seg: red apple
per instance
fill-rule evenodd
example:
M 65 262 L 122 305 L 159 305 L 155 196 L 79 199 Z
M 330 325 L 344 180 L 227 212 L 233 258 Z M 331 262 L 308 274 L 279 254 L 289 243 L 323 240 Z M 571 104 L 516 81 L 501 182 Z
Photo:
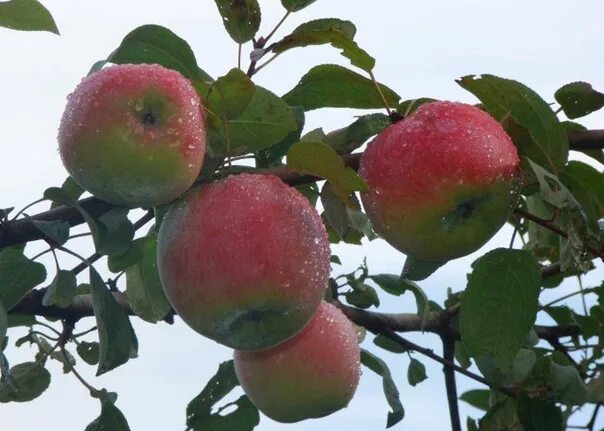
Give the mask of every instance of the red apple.
M 200 170 L 205 150 L 205 125 L 199 97 L 190 82 L 178 72 L 156 65 L 128 65 L 109 67 L 93 73 L 82 81 L 68 98 L 67 105 L 61 121 L 58 138 L 61 157 L 68 172 L 80 186 L 99 198 L 115 204 L 130 207 L 147 207 L 166 203 L 175 199 L 192 185 Z
M 318 213 L 302 195 L 276 177 L 266 175 L 240 174 L 201 187 L 188 194 L 168 212 L 161 225 L 158 240 L 158 269 L 163 286 L 173 307 L 187 324 L 200 333 L 230 347 L 241 349 L 261 349 L 283 341 L 301 329 L 316 310 L 323 296 L 330 270 L 330 251 L 325 228 Z
M 431 261 L 444 261 L 466 255 L 480 248 L 499 230 L 509 217 L 517 198 L 519 159 L 515 146 L 500 124 L 482 110 L 470 105 L 451 102 L 433 102 L 422 106 L 408 117 L 388 127 L 369 144 L 361 160 L 359 172 L 370 190 L 362 195 L 364 207 L 377 232 L 395 248 L 420 260 Z
M 274 420 L 287 423 L 326 416 L 345 407 L 353 397 L 360 377 L 360 352 L 354 327 L 341 311 L 331 304 L 322 302 L 314 317 L 300 332 L 290 339 L 276 346 L 260 351 L 234 351 L 234 365 L 237 377 L 246 394 L 255 406 L 264 414 Z

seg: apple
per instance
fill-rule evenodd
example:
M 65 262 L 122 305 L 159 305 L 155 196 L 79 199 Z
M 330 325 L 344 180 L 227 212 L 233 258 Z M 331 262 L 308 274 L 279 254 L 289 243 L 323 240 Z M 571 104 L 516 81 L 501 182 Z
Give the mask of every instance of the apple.
M 301 194 L 274 176 L 244 173 L 205 185 L 193 190 L 169 210 L 161 224 L 158 236 L 158 270 L 166 294 L 177 313 L 191 328 L 220 343 L 233 348 L 255 350 L 274 345 L 292 336 L 304 326 L 319 306 L 326 288 L 330 269 L 330 251 L 325 228 L 317 211 Z
M 158 65 L 126 64 L 104 68 L 85 78 L 70 95 L 60 125 L 58 138 L 60 155 L 68 172 L 81 187 L 101 199 L 117 205 L 132 207 L 148 207 L 167 203 L 175 199 L 191 186 L 199 173 L 205 152 L 205 124 L 199 97 L 190 82 L 178 72 Z
M 367 183 L 369 191 L 361 195 L 364 207 L 375 229 L 387 242 L 400 251 L 419 260 L 439 262 L 467 255 L 484 245 L 506 222 L 516 202 L 519 182 L 519 158 L 514 144 L 498 122 L 477 107 L 461 103 L 440 101 L 423 105 L 408 117 L 386 128 L 370 143 L 361 159 L 359 173 Z
M 290 423 L 312 418 L 319 418 L 330 414 L 347 406 L 353 396 L 359 381 L 360 373 L 360 349 L 357 342 L 357 334 L 352 324 L 337 307 L 323 301 L 313 318 L 300 332 L 290 339 L 280 344 L 261 351 L 245 351 L 235 350 L 234 355 L 234 365 L 237 377 L 246 395 L 261 412 L 275 421 Z

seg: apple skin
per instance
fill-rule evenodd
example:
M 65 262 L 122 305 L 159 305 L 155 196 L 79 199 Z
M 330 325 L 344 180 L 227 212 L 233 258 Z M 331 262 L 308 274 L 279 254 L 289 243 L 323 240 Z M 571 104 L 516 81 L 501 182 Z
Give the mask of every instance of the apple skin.
M 360 162 L 359 172 L 368 185 L 369 191 L 362 194 L 363 205 L 375 229 L 387 242 L 400 251 L 420 260 L 442 262 L 469 254 L 484 245 L 506 222 L 516 202 L 519 185 L 519 158 L 514 144 L 498 122 L 478 108 L 467 104 L 451 102 L 434 102 L 423 105 L 408 117 L 390 126 L 379 134 L 368 146 Z
M 146 207 L 163 204 L 174 200 L 191 186 L 199 173 L 205 152 L 205 123 L 199 98 L 190 82 L 178 72 L 157 65 L 125 64 L 102 69 L 85 78 L 70 95 L 59 128 L 59 149 L 65 168 L 79 185 L 97 197 L 116 205 L 131 207 Z
M 357 340 L 357 334 L 352 324 L 337 307 L 323 301 L 313 318 L 300 332 L 290 339 L 276 346 L 260 351 L 234 351 L 234 365 L 237 377 L 247 396 L 261 412 L 275 421 L 289 423 L 326 416 L 347 406 L 354 394 L 360 378 L 360 350 Z
M 281 342 L 298 332 L 309 320 L 321 302 L 326 288 L 330 269 L 330 253 L 326 230 L 318 213 L 301 194 L 274 176 L 254 174 L 240 174 L 194 189 L 170 209 L 162 222 L 158 237 L 158 269 L 165 292 L 177 313 L 194 330 L 226 346 L 247 350 L 261 349 Z

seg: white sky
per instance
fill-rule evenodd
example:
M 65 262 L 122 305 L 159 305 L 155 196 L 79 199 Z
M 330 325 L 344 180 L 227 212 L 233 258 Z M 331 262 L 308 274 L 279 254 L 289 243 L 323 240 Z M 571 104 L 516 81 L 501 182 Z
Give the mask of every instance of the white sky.
M 358 26 L 357 43 L 377 59 L 375 74 L 379 80 L 397 91 L 405 99 L 424 96 L 472 102 L 474 98 L 455 84 L 454 79 L 467 74 L 490 73 L 524 82 L 551 102 L 554 90 L 568 82 L 579 80 L 591 82 L 597 89 L 604 90 L 604 65 L 602 61 L 604 3 L 594 0 L 575 2 L 552 0 L 489 2 L 475 0 L 406 2 L 393 0 L 352 1 L 318 0 L 313 6 L 290 17 L 279 35 L 303 22 L 320 17 L 336 17 L 353 21 Z M 220 76 L 236 65 L 236 48 L 225 33 L 213 0 L 129 1 L 107 0 L 103 2 L 45 0 L 61 32 L 60 37 L 46 33 L 25 33 L 0 29 L 0 73 L 2 134 L 0 158 L 0 207 L 20 207 L 40 197 L 46 186 L 60 185 L 66 175 L 57 152 L 56 134 L 66 97 L 94 62 L 107 56 L 128 32 L 140 25 L 154 23 L 168 27 L 190 43 L 201 67 L 214 76 Z M 161 324 L 155 326 L 134 320 L 140 344 L 139 358 L 98 379 L 93 377 L 94 368 L 82 363 L 79 369 L 94 386 L 119 392 L 118 407 L 124 412 L 133 431 L 184 429 L 186 404 L 200 391 L 222 360 L 230 359 L 230 351 L 197 335 L 179 322 L 172 326 Z M 1 429 L 27 431 L 41 428 L 80 431 L 99 414 L 99 405 L 71 375 L 62 375 L 59 366 L 50 362 L 53 379 L 50 388 L 35 402 L 23 404 L 0 404 Z M 438 365 L 415 354 L 427 367 L 429 379 L 413 389 L 406 382 L 407 357 L 378 352 L 388 362 L 400 390 L 407 417 L 394 430 L 440 431 L 450 428 L 441 369 Z M 388 407 L 382 395 L 381 380 L 365 370 L 357 394 L 348 408 L 327 418 L 285 426 L 262 417 L 258 430 L 378 430 L 384 427 Z M 336 51 L 325 46 L 289 52 L 258 74 L 256 82 L 282 95 L 313 65 L 328 62 L 348 65 Z M 366 254 L 371 273 L 400 273 L 404 257 L 380 240 L 365 247 L 335 247 L 347 272 L 356 268 Z M 431 298 L 442 304 L 448 286 L 461 291 L 469 265 L 482 251 L 509 242 L 510 230 L 505 228 L 478 254 L 454 261 L 421 284 Z M 358 110 L 319 110 L 307 116 L 307 129 L 321 126 L 329 130 L 351 123 Z M 262 34 L 266 34 L 282 16 L 281 2 L 264 0 Z M 381 294 L 385 311 L 415 311 L 412 298 L 389 298 Z M 12 364 L 32 359 L 34 350 L 10 348 L 7 355 Z M 604 113 L 596 113 L 582 122 L 590 128 L 604 128 Z M 417 334 L 408 338 L 440 350 L 436 337 Z M 586 280 L 587 287 L 604 277 L 602 266 Z M 460 403 L 463 415 L 481 416 L 480 412 Z M 460 378 L 460 391 L 481 386 Z M 92 319 L 81 323 L 79 329 L 92 327 Z M 577 288 L 571 282 L 557 293 Z M 20 332 L 13 330 L 13 342 Z M 81 253 L 91 252 L 82 245 Z

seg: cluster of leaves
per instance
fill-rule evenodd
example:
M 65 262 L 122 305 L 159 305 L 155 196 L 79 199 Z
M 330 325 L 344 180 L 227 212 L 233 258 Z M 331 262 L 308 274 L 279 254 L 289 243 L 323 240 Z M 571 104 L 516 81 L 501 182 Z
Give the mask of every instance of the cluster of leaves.
M 476 96 L 482 107 L 505 127 L 522 157 L 523 184 L 518 209 L 510 221 L 523 244 L 522 249 L 496 249 L 475 260 L 464 291 L 452 293 L 442 306 L 430 300 L 418 283 L 447 263 L 425 263 L 408 256 L 401 274 L 370 274 L 366 265 L 331 280 L 332 300 L 342 300 L 358 309 L 378 308 L 381 293 L 399 296 L 409 292 L 415 297 L 421 328 L 431 314 L 459 308 L 448 329 L 461 338 L 455 345 L 456 360 L 466 369 L 474 362 L 492 389 L 467 391 L 460 399 L 486 412 L 479 424 L 468 418 L 468 430 L 563 430 L 575 406 L 604 402 L 604 390 L 598 361 L 602 356 L 600 337 L 604 323 L 604 284 L 580 290 L 578 295 L 597 294 L 597 303 L 581 313 L 555 302 L 543 305 L 538 301 L 543 292 L 553 293 L 563 280 L 590 271 L 595 254 L 604 248 L 604 176 L 589 164 L 569 159 L 569 135 L 585 130 L 577 123 L 558 119 L 560 111 L 573 120 L 604 107 L 604 96 L 586 83 L 577 82 L 563 86 L 553 95 L 560 107 L 557 112 L 535 92 L 518 82 L 490 75 L 460 77 L 458 84 Z M 402 101 L 395 91 L 377 82 L 372 72 L 376 61 L 355 42 L 356 27 L 351 22 L 333 18 L 313 20 L 303 24 L 275 42 L 257 35 L 262 17 L 257 0 L 215 2 L 229 36 L 238 44 L 253 43 L 248 71 L 235 68 L 214 79 L 199 66 L 189 44 L 167 28 L 149 24 L 131 31 L 108 57 L 92 66 L 91 73 L 109 63 L 156 63 L 180 72 L 194 84 L 207 113 L 208 153 L 198 182 L 208 181 L 242 170 L 285 168 L 289 171 L 326 180 L 320 188 L 314 181 L 296 186 L 315 205 L 320 204 L 331 243 L 359 244 L 376 237 L 356 195 L 367 187 L 350 165 L 351 154 L 396 119 L 408 115 L 431 98 Z M 43 199 L 76 210 L 88 225 L 96 253 L 71 270 L 62 268 L 57 258 L 55 274 L 42 291 L 44 307 L 69 313 L 76 299 L 89 302 L 94 309 L 98 342 L 81 341 L 68 325 L 54 336 L 41 333 L 38 328 L 55 329 L 46 323 L 15 311 L 32 290 L 48 281 L 47 268 L 25 255 L 24 245 L 0 249 L 0 402 L 22 402 L 37 398 L 49 385 L 51 376 L 44 367 L 48 358 L 62 362 L 65 373 L 76 373 L 76 357 L 67 350 L 66 343 L 74 341 L 78 358 L 97 367 L 98 376 L 119 366 L 137 355 L 137 342 L 127 310 L 150 323 L 171 319 L 171 310 L 161 288 L 155 261 L 156 229 L 135 240 L 137 225 L 129 221 L 130 210 L 118 207 L 98 213 L 87 208 L 80 199 L 82 191 L 70 178 L 60 187 L 47 188 Z M 231 362 L 226 362 L 187 408 L 187 430 L 252 429 L 259 423 L 259 413 L 244 395 L 218 408 L 214 406 L 238 386 Z M 338 49 L 355 69 L 332 64 L 313 66 L 292 89 L 281 97 L 253 82 L 253 75 L 290 49 L 326 44 Z M 13 0 L 0 4 L 0 25 L 19 30 L 57 30 L 51 16 L 36 0 Z M 357 117 L 345 128 L 327 132 L 320 128 L 305 132 L 305 113 L 321 108 L 379 109 L 385 107 L 390 115 L 371 113 Z M 374 353 L 363 350 L 362 363 L 381 377 L 388 406 L 387 428 L 403 420 L 404 410 L 387 364 Z M 85 385 L 101 404 L 101 414 L 86 429 L 129 430 L 126 419 L 115 405 L 117 395 Z M 8 344 L 7 328 L 29 326 L 29 333 L 15 344 L 28 342 L 38 347 L 36 361 L 10 366 L 3 352 Z M 55 258 L 57 251 L 74 254 L 64 245 L 73 237 L 69 221 L 29 219 L 42 234 Z M 408 381 L 413 387 L 427 378 L 424 366 L 407 348 L 380 333 L 373 340 L 377 348 L 409 356 Z M 550 317 L 572 337 L 562 344 L 554 333 L 553 350 L 541 346 L 535 325 L 539 312 Z M 105 282 L 91 264 L 104 255 L 114 277 Z M 281 0 L 287 16 L 308 6 L 316 0 Z M 0 223 L 10 223 L 24 215 L 22 211 L 9 220 L 12 209 L 0 210 Z M 584 149 L 584 153 L 602 164 L 604 155 L 601 149 Z M 76 274 L 88 268 L 90 282 L 78 284 Z M 253 160 L 255 166 L 226 164 L 239 158 Z M 153 208 L 157 227 L 166 208 Z M 116 282 L 125 273 L 125 292 L 118 291 Z M 559 265 L 560 271 L 544 271 L 549 264 Z M 578 363 L 572 352 L 579 350 L 585 352 Z M 334 264 L 340 263 L 339 256 L 331 256 Z

